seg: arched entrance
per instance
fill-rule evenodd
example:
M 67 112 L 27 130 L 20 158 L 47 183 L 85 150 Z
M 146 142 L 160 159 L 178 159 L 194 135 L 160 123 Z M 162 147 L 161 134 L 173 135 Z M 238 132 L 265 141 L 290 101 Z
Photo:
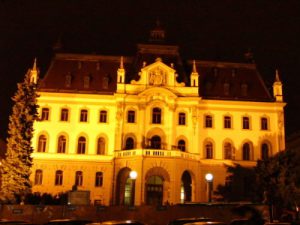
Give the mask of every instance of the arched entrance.
M 156 135 L 152 137 L 151 140 L 151 146 L 149 146 L 153 149 L 161 149 L 161 138 L 158 136 Z
M 160 205 L 167 201 L 168 201 L 169 192 L 169 186 L 170 178 L 168 173 L 164 168 L 160 167 L 154 167 L 147 171 L 145 178 L 145 203 L 148 205 Z
M 129 174 L 131 170 L 127 167 L 120 170 L 117 176 L 116 196 L 116 205 L 129 205 L 131 204 L 132 194 L 132 179 L 130 179 Z
M 146 183 L 146 204 L 149 205 L 162 205 L 163 197 L 163 179 L 159 176 L 152 176 L 150 177 L 149 177 Z
M 181 203 L 187 202 L 191 202 L 192 200 L 192 179 L 190 173 L 188 171 L 184 171 L 183 175 L 182 173 L 181 182 L 180 199 Z

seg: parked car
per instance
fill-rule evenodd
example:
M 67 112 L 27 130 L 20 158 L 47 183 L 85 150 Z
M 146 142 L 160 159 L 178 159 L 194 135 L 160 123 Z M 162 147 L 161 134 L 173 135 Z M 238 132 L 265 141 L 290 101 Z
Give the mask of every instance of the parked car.
M 54 220 L 51 220 L 48 222 L 43 225 L 85 225 L 92 222 L 93 221 L 88 220 L 74 219 L 58 219 Z
M 202 222 L 213 221 L 213 219 L 205 217 L 193 217 L 195 218 L 191 217 L 193 218 L 181 218 L 173 220 L 168 223 L 168 225 L 183 225 L 189 223 L 198 222 Z
M 147 225 L 143 223 L 138 221 L 132 220 L 112 220 L 110 221 L 106 221 L 102 222 L 92 223 L 86 224 L 89 225 Z

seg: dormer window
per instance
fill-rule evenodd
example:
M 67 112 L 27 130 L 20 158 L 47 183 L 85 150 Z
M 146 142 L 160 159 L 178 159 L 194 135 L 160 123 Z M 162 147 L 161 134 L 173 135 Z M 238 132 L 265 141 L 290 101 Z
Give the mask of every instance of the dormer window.
M 227 82 L 226 81 L 223 85 L 224 95 L 228 96 L 230 92 L 230 84 Z
M 109 80 L 109 76 L 107 74 L 103 77 L 102 82 L 102 88 L 104 89 L 108 89 Z
M 89 88 L 90 86 L 90 77 L 91 76 L 87 75 L 85 76 L 84 77 L 84 88 Z
M 248 95 L 248 84 L 244 83 L 242 83 L 241 86 L 241 95 L 244 97 Z
M 72 77 L 70 73 L 66 75 L 65 78 L 65 87 L 71 87 Z

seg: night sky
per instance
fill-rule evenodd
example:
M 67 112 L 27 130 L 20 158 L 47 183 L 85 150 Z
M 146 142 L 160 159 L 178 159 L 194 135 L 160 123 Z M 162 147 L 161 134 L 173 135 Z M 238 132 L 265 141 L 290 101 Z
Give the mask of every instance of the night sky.
M 150 1 L 140 0 L 124 1 L 80 0 L 0 0 L 0 90 L 0 138 L 6 138 L 8 119 L 12 105 L 11 98 L 16 90 L 16 84 L 22 81 L 25 73 L 32 66 L 34 58 L 37 57 L 39 68 L 43 77 L 53 54 L 52 46 L 60 38 L 66 52 L 91 53 L 111 55 L 135 55 L 136 44 L 147 41 L 150 29 L 155 26 L 155 22 L 158 17 L 166 31 L 167 38 L 170 44 L 178 44 L 183 57 L 189 59 L 231 61 L 244 62 L 243 54 L 250 48 L 254 54 L 254 59 L 267 86 L 271 91 L 276 69 L 278 69 L 283 83 L 284 99 L 287 103 L 286 109 L 286 134 L 291 134 L 300 129 L 300 84 L 300 1 L 278 0 L 187 0 L 177 1 L 156 0 Z

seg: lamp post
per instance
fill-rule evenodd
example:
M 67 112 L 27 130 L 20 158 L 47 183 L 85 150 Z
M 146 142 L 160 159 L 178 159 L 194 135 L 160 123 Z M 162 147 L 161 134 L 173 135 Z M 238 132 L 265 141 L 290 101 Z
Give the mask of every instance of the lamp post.
M 131 204 L 129 205 L 134 206 L 135 200 L 135 183 L 137 176 L 137 172 L 133 170 L 131 172 L 130 170 L 129 176 L 132 181 L 131 196 Z
M 212 189 L 213 185 L 212 187 L 213 179 L 213 174 L 209 173 L 208 172 L 205 176 L 206 182 L 207 180 L 207 186 L 208 200 L 209 204 L 212 200 Z

